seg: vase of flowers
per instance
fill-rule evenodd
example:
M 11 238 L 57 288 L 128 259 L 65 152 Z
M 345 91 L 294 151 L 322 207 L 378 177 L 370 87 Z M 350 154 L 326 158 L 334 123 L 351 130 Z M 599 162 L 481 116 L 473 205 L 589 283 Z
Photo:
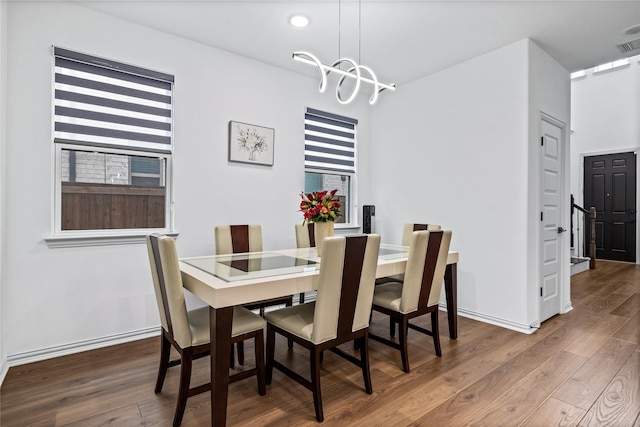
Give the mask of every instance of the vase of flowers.
M 338 189 L 335 189 L 330 192 L 326 191 L 314 192 L 307 194 L 301 193 L 300 211 L 303 212 L 303 224 L 310 223 L 314 223 L 314 237 L 318 256 L 321 256 L 322 242 L 325 237 L 333 236 L 334 232 L 334 222 L 341 214 L 340 209 L 341 205 L 335 195 Z

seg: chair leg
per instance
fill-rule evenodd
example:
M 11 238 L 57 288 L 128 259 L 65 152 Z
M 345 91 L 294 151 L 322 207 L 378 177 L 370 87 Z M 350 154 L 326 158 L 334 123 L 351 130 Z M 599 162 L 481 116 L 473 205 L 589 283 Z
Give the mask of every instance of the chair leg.
M 293 296 L 290 296 L 287 300 L 285 304 L 286 307 L 291 307 L 293 304 Z M 292 339 L 288 339 L 288 348 L 291 349 L 293 348 L 293 341 Z M 303 295 L 302 293 L 301 295 Z M 304 297 L 303 298 L 304 300 Z
M 361 360 L 361 365 L 366 394 L 372 394 L 372 385 L 371 380 L 369 359 L 368 346 L 368 338 L 366 334 L 363 338 L 358 340 L 359 342 L 358 344 L 360 352 Z
M 232 345 L 230 349 L 230 368 L 235 368 L 235 359 L 234 346 Z
M 255 354 L 255 360 L 257 371 L 257 379 L 259 395 L 264 396 L 266 393 L 265 370 L 264 357 L 264 343 L 263 330 L 257 330 L 254 340 Z
M 171 344 L 164 334 L 164 329 L 161 332 L 161 350 L 160 359 L 157 378 L 155 389 L 155 393 L 161 392 L 169 364 L 169 360 L 171 347 Z
M 244 365 L 244 341 L 239 341 L 236 346 L 237 347 L 238 361 L 239 365 Z
M 399 323 L 399 343 L 400 347 L 403 370 L 406 374 L 410 372 L 408 356 L 408 346 L 407 341 L 408 325 L 408 321 L 405 317 Z
M 435 352 L 438 357 L 442 356 L 439 334 L 439 327 L 438 310 L 436 309 L 435 311 L 431 312 L 432 332 L 433 339 L 434 343 Z
M 174 417 L 173 426 L 176 427 L 181 424 L 184 413 L 189 392 L 192 366 L 193 351 L 192 348 L 187 348 L 182 350 L 182 354 L 180 380 L 178 398 Z
M 273 366 L 275 347 L 275 330 L 268 323 L 267 327 L 266 360 L 265 378 L 266 384 L 271 384 L 272 380 Z
M 389 320 L 390 321 L 389 326 L 389 330 L 390 330 L 389 334 L 391 337 L 395 336 L 395 322 L 393 318 L 391 316 Z
M 322 353 L 315 348 L 310 350 L 311 381 L 316 417 L 317 421 L 322 422 L 324 418 L 323 414 L 321 390 L 320 379 L 320 358 Z

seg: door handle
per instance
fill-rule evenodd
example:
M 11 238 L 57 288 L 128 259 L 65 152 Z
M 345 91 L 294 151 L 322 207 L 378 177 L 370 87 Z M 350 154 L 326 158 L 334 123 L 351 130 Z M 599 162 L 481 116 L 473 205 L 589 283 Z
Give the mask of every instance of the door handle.
M 558 227 L 557 230 L 558 234 L 562 233 L 566 231 L 568 231 L 562 227 Z

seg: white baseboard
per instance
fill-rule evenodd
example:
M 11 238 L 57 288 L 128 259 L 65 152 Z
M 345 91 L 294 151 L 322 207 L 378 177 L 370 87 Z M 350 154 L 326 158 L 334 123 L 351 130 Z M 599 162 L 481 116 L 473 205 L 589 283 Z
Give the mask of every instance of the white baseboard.
M 8 371 L 7 361 L 5 358 L 3 361 L 2 359 L 2 363 L 0 366 L 0 386 L 2 385 Z
M 580 257 L 572 257 L 571 261 L 570 270 L 570 276 L 589 270 L 590 266 L 590 258 Z
M 149 328 L 88 340 L 57 346 L 26 352 L 8 355 L 6 363 L 3 363 L 3 372 L 8 370 L 11 367 L 77 353 L 124 343 L 156 336 L 160 335 L 160 326 Z M 4 379 L 4 375 L 0 379 L 0 385 Z
M 476 312 L 464 309 L 458 308 L 458 315 L 467 318 L 490 324 L 523 333 L 528 334 L 532 334 L 539 328 L 539 324 L 522 324 Z M 440 310 L 446 310 L 446 305 L 440 304 Z
M 565 314 L 573 310 L 572 304 L 570 300 L 569 302 L 568 302 L 564 305 L 563 310 L 561 313 L 561 314 Z

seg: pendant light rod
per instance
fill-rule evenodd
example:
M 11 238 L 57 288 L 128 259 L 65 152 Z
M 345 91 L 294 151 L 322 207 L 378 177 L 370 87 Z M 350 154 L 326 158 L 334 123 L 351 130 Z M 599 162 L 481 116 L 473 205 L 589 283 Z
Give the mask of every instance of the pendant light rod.
M 359 0 L 358 5 L 358 63 L 361 63 L 361 0 Z

